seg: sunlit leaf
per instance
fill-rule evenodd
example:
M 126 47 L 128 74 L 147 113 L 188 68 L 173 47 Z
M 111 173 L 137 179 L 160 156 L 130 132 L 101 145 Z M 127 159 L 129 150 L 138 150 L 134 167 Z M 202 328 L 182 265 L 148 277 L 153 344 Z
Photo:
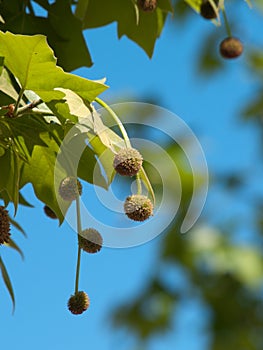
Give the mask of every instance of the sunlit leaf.
M 61 88 L 70 89 L 83 98 L 91 102 L 99 94 L 104 91 L 107 87 L 103 84 L 79 77 L 63 71 L 60 67 L 56 66 L 56 60 L 52 51 L 48 45 L 44 36 L 40 35 L 31 36 L 19 35 L 15 35 L 8 32 L 4 33 L 0 32 L 0 55 L 5 57 L 5 65 L 19 81 L 23 90 L 32 90 L 36 93 L 46 102 L 53 100 L 60 99 L 65 96 L 62 92 L 54 89 L 59 87 Z

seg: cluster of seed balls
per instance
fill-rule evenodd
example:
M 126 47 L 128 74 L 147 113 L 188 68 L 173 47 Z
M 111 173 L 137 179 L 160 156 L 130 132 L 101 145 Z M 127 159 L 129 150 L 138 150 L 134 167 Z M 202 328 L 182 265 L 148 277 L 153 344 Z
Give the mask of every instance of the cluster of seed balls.
M 122 148 L 115 155 L 113 163 L 114 168 L 119 175 L 126 176 L 133 176 L 137 174 L 140 170 L 142 166 L 143 160 L 142 156 L 139 151 L 133 148 Z M 153 205 L 150 199 L 143 195 L 136 194 L 130 196 L 126 198 L 124 205 L 124 211 L 127 217 L 135 221 L 144 221 L 148 219 L 153 213 Z
M 243 46 L 241 42 L 238 38 L 232 37 L 227 37 L 220 43 L 219 50 L 222 57 L 227 59 L 231 59 L 239 57 L 242 54 L 243 50 Z M 202 2 L 200 8 L 200 13 L 202 17 L 209 20 L 217 18 L 217 13 L 211 4 L 209 0 L 202 0 Z M 215 7 L 218 8 L 218 0 L 215 0 L 214 3 L 215 3 Z
M 10 219 L 8 213 L 8 211 L 2 206 L 0 206 L 0 245 L 1 245 L 5 243 L 9 243 L 10 239 Z
M 84 251 L 91 254 L 97 253 L 101 250 L 103 242 L 102 236 L 100 234 L 95 228 L 89 228 L 82 231 L 78 236 L 78 243 L 80 248 Z M 77 196 L 82 195 L 82 186 L 80 182 L 76 177 L 72 176 L 68 176 L 63 179 L 60 184 L 58 192 L 61 198 L 66 201 L 71 202 L 76 200 Z M 72 314 L 77 315 L 81 314 L 88 309 L 90 304 L 90 300 L 86 292 L 82 291 L 78 291 L 78 292 L 70 296 L 67 305 L 69 310 Z M 44 211 L 49 218 L 56 219 L 57 217 L 55 212 L 49 207 L 45 205 Z
M 143 161 L 141 154 L 135 148 L 122 148 L 114 156 L 113 166 L 117 173 L 123 176 L 134 176 L 140 171 Z M 124 205 L 124 210 L 127 217 L 135 221 L 144 221 L 153 215 L 153 205 L 149 198 L 143 195 L 132 195 L 126 198 Z M 100 251 L 103 243 L 102 237 L 96 229 L 92 228 L 87 229 L 82 231 L 81 235 L 78 235 L 78 243 L 80 248 L 87 253 L 93 254 Z M 61 181 L 58 192 L 61 198 L 66 201 L 73 201 L 82 194 L 82 186 L 79 180 L 73 176 L 68 176 Z M 68 308 L 71 313 L 75 315 L 81 314 L 88 309 L 90 302 L 88 295 L 83 291 L 79 291 L 71 296 L 68 301 Z M 53 219 L 57 217 L 53 210 L 46 205 L 44 208 L 46 215 Z

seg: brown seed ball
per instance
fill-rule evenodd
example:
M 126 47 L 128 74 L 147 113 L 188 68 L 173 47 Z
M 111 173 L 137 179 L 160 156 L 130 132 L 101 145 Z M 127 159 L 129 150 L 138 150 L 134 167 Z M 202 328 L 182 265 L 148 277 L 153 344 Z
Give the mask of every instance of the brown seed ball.
M 143 159 L 139 151 L 133 148 L 124 148 L 120 150 L 119 150 L 117 154 L 115 155 L 113 163 L 113 166 L 117 173 L 123 176 L 132 176 L 136 175 L 141 168 L 143 160 Z
M 0 206 L 0 245 L 5 243 L 9 243 L 10 239 L 10 221 L 9 217 L 8 212 L 3 206 Z
M 44 207 L 44 211 L 47 216 L 52 219 L 57 219 L 57 215 L 55 213 L 51 208 L 46 205 Z
M 71 176 L 64 178 L 61 182 L 59 188 L 59 193 L 62 199 L 66 200 L 67 201 L 72 201 L 76 199 L 77 197 L 77 195 L 81 195 L 82 193 L 82 186 L 79 180 L 76 178 L 72 176 Z
M 240 40 L 236 38 L 232 37 L 226 37 L 220 44 L 220 52 L 221 56 L 227 59 L 230 59 L 238 57 L 242 54 L 243 50 L 243 46 Z
M 157 0 L 139 0 L 137 1 L 139 8 L 143 11 L 148 12 L 152 12 L 156 9 L 157 5 Z
M 217 18 L 217 14 L 211 4 L 208 0 L 203 0 L 201 5 L 200 8 L 200 13 L 203 18 L 208 19 L 208 20 Z M 218 1 L 215 1 L 216 8 L 218 5 Z
M 80 248 L 84 250 L 85 252 L 93 254 L 98 252 L 101 250 L 103 242 L 102 236 L 100 234 L 96 229 L 90 228 L 89 229 L 83 230 L 81 234 L 81 235 L 78 236 L 79 244 Z
M 73 295 L 72 295 L 68 301 L 68 308 L 71 313 L 75 315 L 81 314 L 89 308 L 90 302 L 88 295 L 83 291 L 80 291 Z
M 135 221 L 144 221 L 148 219 L 149 217 L 153 215 L 153 205 L 150 199 L 147 197 L 143 195 L 133 195 L 128 197 L 127 197 L 125 202 L 124 205 L 124 209 L 125 213 L 128 217 L 129 218 Z

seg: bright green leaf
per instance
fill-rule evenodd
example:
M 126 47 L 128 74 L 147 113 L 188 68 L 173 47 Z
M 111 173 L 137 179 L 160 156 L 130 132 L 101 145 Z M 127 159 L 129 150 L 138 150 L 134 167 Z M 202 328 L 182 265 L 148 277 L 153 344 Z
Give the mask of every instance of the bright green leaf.
M 89 102 L 93 101 L 95 97 L 106 89 L 107 87 L 103 84 L 82 78 L 69 73 L 65 73 L 60 67 L 56 66 L 56 60 L 51 49 L 47 44 L 45 36 L 39 35 L 31 36 L 19 35 L 15 35 L 9 32 L 4 33 L 0 31 L 0 55 L 5 57 L 5 65 L 19 81 L 23 90 L 32 90 L 36 93 L 46 102 L 63 98 L 64 94 L 60 91 L 53 89 L 58 88 L 70 89 Z
M 34 191 L 38 199 L 44 203 L 54 211 L 59 219 L 60 223 L 62 223 L 64 218 L 57 201 L 56 196 L 54 185 L 54 168 L 56 163 L 57 153 L 60 147 L 48 133 L 40 135 L 45 143 L 49 144 L 49 147 L 44 147 L 37 145 L 35 146 L 30 159 L 28 163 L 24 163 L 22 170 L 20 187 L 22 187 L 28 183 L 30 183 L 33 185 Z M 61 178 L 63 178 L 67 175 L 65 171 L 61 170 Z M 65 211 L 70 203 L 64 203 L 65 207 Z
M 6 70 L 7 69 L 3 69 L 2 73 L 0 77 L 0 90 L 5 93 L 5 94 L 9 96 L 15 101 L 17 100 L 18 96 L 18 94 L 14 88 L 9 76 Z

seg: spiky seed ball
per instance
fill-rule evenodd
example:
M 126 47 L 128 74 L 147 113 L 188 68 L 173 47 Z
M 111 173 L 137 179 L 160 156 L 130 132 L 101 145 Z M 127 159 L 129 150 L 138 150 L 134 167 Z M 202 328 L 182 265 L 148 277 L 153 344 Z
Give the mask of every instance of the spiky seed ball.
M 9 217 L 8 212 L 3 206 L 0 206 L 0 245 L 5 243 L 9 243 L 10 237 L 10 221 Z
M 72 294 L 68 302 L 68 308 L 71 313 L 75 315 L 81 314 L 89 308 L 90 302 L 88 295 L 83 291 L 80 291 L 73 295 Z
M 55 213 L 51 208 L 46 205 L 44 207 L 44 211 L 47 216 L 52 219 L 57 219 L 57 215 Z
M 76 178 L 72 176 L 71 176 L 64 178 L 61 182 L 59 188 L 59 193 L 62 198 L 63 199 L 67 201 L 72 201 L 76 199 L 78 194 L 81 195 L 82 193 L 82 186 L 79 180 Z
M 83 231 L 82 231 L 81 235 L 78 236 L 79 240 L 79 244 L 80 248 L 81 248 L 88 253 L 96 253 L 100 251 L 102 246 L 103 242 L 102 236 L 100 234 L 96 229 L 90 228 Z
M 118 151 L 114 158 L 113 165 L 116 172 L 123 176 L 132 176 L 136 175 L 141 168 L 143 160 L 142 156 L 139 152 L 139 151 L 133 148 L 123 148 Z
M 200 13 L 203 18 L 208 19 L 215 19 L 217 16 L 217 14 L 211 4 L 208 0 L 203 0 L 201 5 L 200 8 Z M 218 1 L 214 1 L 217 8 L 218 4 Z
M 138 2 L 137 2 L 140 9 L 146 12 L 152 12 L 156 9 L 157 5 L 157 0 L 138 0 Z
M 226 37 L 220 44 L 220 53 L 222 56 L 223 57 L 227 59 L 232 59 L 238 57 L 242 54 L 243 50 L 243 46 L 240 40 L 236 38 L 232 37 Z
M 147 197 L 143 195 L 134 195 L 127 197 L 125 202 L 124 205 L 124 210 L 126 215 L 131 219 L 135 221 L 144 221 L 153 215 L 153 205 L 150 199 Z

